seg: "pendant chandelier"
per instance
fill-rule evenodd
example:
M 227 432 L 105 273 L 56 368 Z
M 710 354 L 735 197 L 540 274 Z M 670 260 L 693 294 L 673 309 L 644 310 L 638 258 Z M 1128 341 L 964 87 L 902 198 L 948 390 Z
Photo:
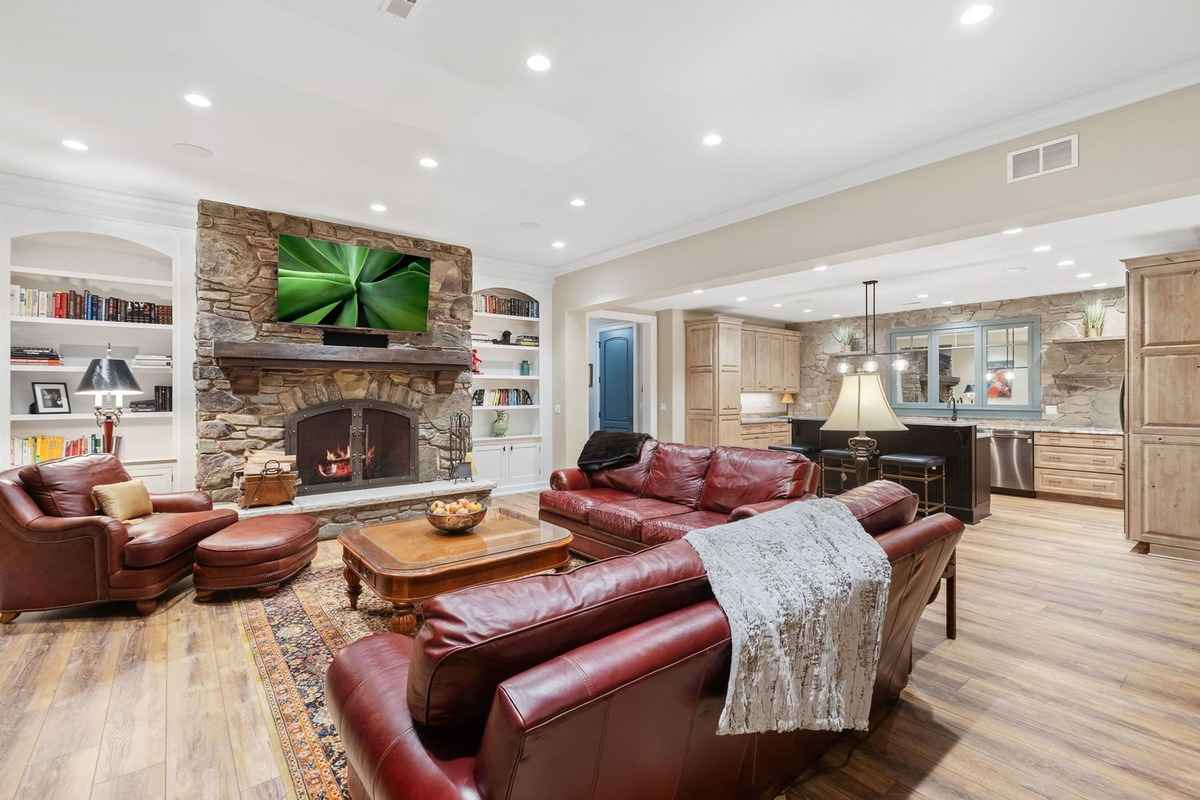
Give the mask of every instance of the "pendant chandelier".
M 1010 327 L 1004 329 L 1005 333 L 1005 362 L 1006 368 L 1002 373 L 1005 380 L 1010 382 L 1015 379 L 1015 330 Z M 994 380 L 995 375 L 995 371 L 989 367 L 985 374 L 985 380 L 989 383 Z
M 860 353 L 849 353 L 843 355 L 837 366 L 838 372 L 844 375 L 853 371 L 857 373 L 878 373 L 881 359 L 891 359 L 891 366 L 894 371 L 902 372 L 908 369 L 909 363 L 905 353 L 896 351 L 877 352 L 877 319 L 876 296 L 877 280 L 863 281 L 864 291 L 864 350 Z

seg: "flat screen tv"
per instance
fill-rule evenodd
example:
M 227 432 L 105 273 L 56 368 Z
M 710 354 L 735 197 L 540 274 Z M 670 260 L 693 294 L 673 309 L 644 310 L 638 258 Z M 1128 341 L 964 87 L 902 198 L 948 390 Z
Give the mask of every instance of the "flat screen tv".
M 289 235 L 278 235 L 277 321 L 293 324 L 406 331 L 426 331 L 431 267 L 429 258 L 392 251 Z

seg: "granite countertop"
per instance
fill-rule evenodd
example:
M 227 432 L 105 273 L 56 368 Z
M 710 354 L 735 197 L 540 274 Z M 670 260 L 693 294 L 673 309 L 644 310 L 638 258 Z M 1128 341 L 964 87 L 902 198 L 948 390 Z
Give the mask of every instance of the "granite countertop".
M 789 423 L 791 418 L 782 414 L 765 414 L 763 415 L 742 415 L 741 420 L 742 424 Z
M 1087 434 L 1121 435 L 1123 431 L 1113 428 L 1059 425 L 1045 420 L 963 418 L 956 421 L 943 417 L 899 416 L 902 422 L 924 425 L 948 427 L 967 427 L 974 426 L 981 430 L 1013 430 Z M 817 421 L 823 421 L 825 417 L 807 416 L 795 416 L 791 419 Z

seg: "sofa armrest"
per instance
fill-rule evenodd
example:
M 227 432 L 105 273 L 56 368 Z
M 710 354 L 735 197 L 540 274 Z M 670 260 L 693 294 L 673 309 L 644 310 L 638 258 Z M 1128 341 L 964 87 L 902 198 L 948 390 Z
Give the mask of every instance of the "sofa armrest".
M 26 537 L 30 542 L 45 543 L 58 543 L 78 539 L 91 539 L 96 543 L 95 554 L 104 554 L 107 560 L 103 574 L 113 574 L 121 567 L 123 550 L 129 540 L 128 531 L 124 523 L 107 516 L 67 517 L 42 516 L 30 521 L 25 528 Z
M 199 491 L 163 493 L 153 493 L 150 496 L 154 513 L 181 513 L 211 510 L 213 506 L 211 498 L 203 492 Z
M 591 488 L 590 478 L 582 469 L 572 467 L 553 471 L 550 478 L 550 485 L 552 489 L 573 491 Z
M 799 502 L 813 498 L 812 494 L 805 494 L 799 497 L 778 499 L 743 505 L 736 508 L 730 514 L 729 521 L 733 522 L 778 509 L 795 502 Z
M 876 542 L 882 547 L 892 562 L 917 553 L 945 539 L 954 538 L 949 547 L 955 546 L 965 528 L 963 522 L 948 514 L 941 513 L 922 518 L 901 527 L 881 534 L 875 537 Z
M 405 797 L 426 800 L 461 800 L 463 793 L 449 762 L 441 761 L 426 747 L 410 716 L 403 687 L 407 684 L 412 639 L 395 634 L 385 633 L 366 637 L 343 648 L 333 659 L 325 678 L 327 705 L 344 746 L 349 763 L 372 800 L 400 800 Z
M 728 671 L 730 631 L 727 619 L 715 601 L 710 600 L 664 614 L 566 652 L 514 676 L 500 684 L 495 692 L 475 767 L 475 780 L 484 797 L 502 797 L 507 787 L 543 783 L 545 775 L 578 775 L 590 780 L 595 752 L 614 752 L 613 761 L 619 764 L 626 751 L 639 749 L 638 731 L 674 739 L 677 731 L 664 732 L 664 720 L 681 720 L 688 725 L 696 713 L 697 691 L 674 691 L 680 685 L 699 687 Z M 594 724 L 607 713 L 607 704 L 622 709 L 622 726 L 610 729 Z M 605 739 L 585 748 L 562 745 L 580 737 L 592 743 L 592 732 L 598 728 Z M 630 700 L 654 696 L 658 702 L 632 702 L 641 713 L 630 711 Z M 576 796 L 568 787 L 561 796 Z M 669 685 L 671 691 L 655 691 Z

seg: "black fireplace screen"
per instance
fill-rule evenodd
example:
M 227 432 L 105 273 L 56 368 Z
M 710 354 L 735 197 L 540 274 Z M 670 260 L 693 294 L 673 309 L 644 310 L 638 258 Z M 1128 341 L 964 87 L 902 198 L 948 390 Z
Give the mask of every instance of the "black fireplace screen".
M 378 401 L 361 400 L 334 402 L 306 409 L 288 417 L 285 433 L 286 452 L 297 455 L 296 463 L 301 480 L 299 494 L 408 483 L 417 481 L 418 420 L 415 413 L 394 405 Z

